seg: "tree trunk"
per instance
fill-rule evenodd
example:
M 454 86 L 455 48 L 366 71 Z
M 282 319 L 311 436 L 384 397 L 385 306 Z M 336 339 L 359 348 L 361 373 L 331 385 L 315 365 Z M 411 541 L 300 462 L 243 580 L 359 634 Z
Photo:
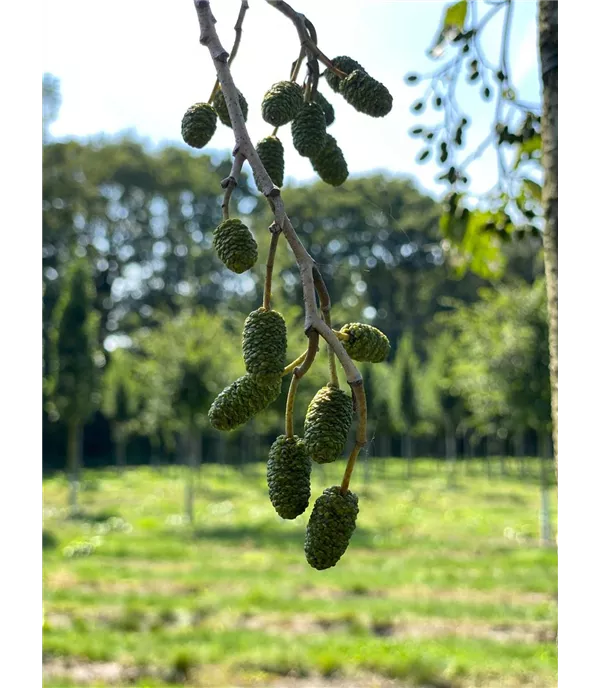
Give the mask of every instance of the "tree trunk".
M 200 452 L 199 448 L 200 444 L 200 436 L 193 427 L 190 427 L 188 433 L 187 452 L 187 462 L 188 466 L 185 496 L 185 512 L 190 524 L 194 524 L 194 504 L 195 492 L 194 483 L 196 470 L 198 465 Z
M 520 477 L 523 481 L 526 476 L 525 450 L 524 445 L 524 434 L 522 431 L 518 431 L 515 437 L 515 451 L 517 458 L 518 456 L 520 471 Z
M 558 5 L 557 1 L 539 0 L 539 45 L 543 90 L 542 131 L 542 163 L 544 171 L 544 182 L 542 194 L 544 213 L 544 224 L 543 241 L 548 308 L 550 363 L 551 402 L 552 414 L 555 469 L 558 476 Z
M 448 476 L 447 483 L 449 487 L 454 486 L 456 481 L 456 437 L 455 430 L 451 423 L 447 422 L 445 424 L 445 454 L 446 464 L 448 468 Z
M 406 461 L 405 467 L 406 471 L 406 478 L 410 479 L 412 475 L 412 437 L 408 434 L 402 434 L 402 453 L 403 457 Z
M 81 463 L 81 438 L 82 440 L 81 426 L 78 422 L 68 424 L 67 445 L 67 469 L 69 484 L 69 508 L 71 515 L 75 515 L 79 511 L 78 502 L 78 494 Z
M 551 455 L 552 451 L 548 435 L 544 433 L 542 444 L 542 451 L 540 452 L 540 515 L 539 519 L 540 525 L 540 545 L 547 546 L 551 544 L 551 538 L 549 492 L 548 483 L 546 476 L 546 461 Z
M 485 435 L 484 440 L 484 452 L 486 467 L 487 478 L 490 479 L 492 478 L 492 468 L 490 456 L 490 444 L 489 437 Z
M 126 436 L 120 424 L 115 424 L 115 432 L 116 454 L 116 462 L 117 468 L 121 471 L 125 468 L 126 464 Z
M 154 435 L 150 435 L 150 465 L 157 470 L 160 466 L 159 451 L 159 439 Z
M 225 475 L 226 455 L 226 441 L 224 433 L 219 433 L 218 442 L 218 460 L 220 467 L 220 473 L 222 477 Z

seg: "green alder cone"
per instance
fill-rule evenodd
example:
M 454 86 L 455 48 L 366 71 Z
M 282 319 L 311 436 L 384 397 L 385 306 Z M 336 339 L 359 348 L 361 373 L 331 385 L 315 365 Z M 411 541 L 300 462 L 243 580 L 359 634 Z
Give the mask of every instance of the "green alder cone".
M 324 182 L 333 186 L 340 186 L 347 179 L 349 172 L 344 156 L 334 137 L 326 133 L 325 143 L 320 152 L 315 156 L 310 158 L 311 163 L 314 170 Z
M 276 186 L 280 187 L 283 185 L 284 173 L 284 149 L 280 140 L 274 136 L 270 136 L 259 141 L 256 147 L 257 152 L 267 172 Z
M 389 340 L 385 334 L 378 329 L 370 325 L 361 323 L 351 323 L 343 326 L 340 331 L 344 334 L 348 334 L 351 338 L 346 341 L 341 341 L 344 347 L 352 359 L 363 362 L 379 363 L 384 361 L 389 355 L 391 348 Z
M 344 451 L 353 416 L 353 402 L 351 397 L 339 388 L 330 383 L 318 391 L 309 404 L 305 418 L 304 431 L 304 442 L 308 453 L 314 461 L 321 464 L 335 461 Z
M 268 123 L 274 126 L 281 126 L 286 124 L 295 118 L 303 104 L 303 92 L 301 87 L 297 83 L 289 81 L 282 81 L 273 85 L 265 95 L 262 102 L 262 115 L 264 120 Z
M 220 431 L 230 431 L 244 424 L 257 414 L 265 409 L 276 400 L 281 391 L 281 375 L 256 375 L 246 374 L 224 389 L 216 398 L 209 409 L 208 416 L 211 426 Z
M 232 126 L 223 91 L 219 89 L 213 100 L 213 106 L 221 122 L 225 125 L 231 128 Z M 248 105 L 246 100 L 241 92 L 237 91 L 239 100 L 239 104 L 243 115 L 244 121 L 247 121 L 248 109 Z
M 347 56 L 339 56 L 332 59 L 332 63 L 336 68 L 341 70 L 349 76 L 354 70 L 363 70 L 363 67 L 358 62 Z M 334 92 L 338 93 L 341 79 L 337 76 L 328 68 L 325 72 L 325 77 L 328 84 Z
M 236 218 L 223 221 L 216 229 L 213 236 L 213 245 L 218 256 L 227 268 L 238 274 L 242 273 L 254 266 L 258 257 L 258 249 L 257 244 L 246 225 Z
M 204 147 L 210 141 L 216 130 L 217 115 L 213 107 L 207 103 L 197 103 L 188 108 L 182 119 L 181 128 L 182 137 L 186 144 L 197 149 Z
M 346 550 L 356 526 L 356 522 L 359 511 L 358 496 L 348 490 L 343 496 L 340 487 L 334 486 L 324 490 L 323 494 L 316 500 L 308 523 L 304 546 L 306 558 L 311 567 L 321 570 L 335 566 Z
M 329 127 L 335 120 L 335 112 L 333 107 L 325 97 L 319 92 L 317 92 L 315 100 L 321 107 L 325 116 L 326 127 Z
M 325 144 L 326 132 L 326 125 L 325 116 L 320 105 L 314 101 L 310 103 L 304 103 L 291 125 L 293 144 L 299 154 L 305 157 L 317 156 Z
M 281 518 L 293 520 L 307 509 L 310 497 L 310 477 L 312 465 L 302 440 L 296 435 L 291 438 L 281 435 L 275 441 L 270 449 L 267 465 L 267 479 L 271 503 Z
M 382 117 L 388 114 L 392 110 L 393 97 L 385 86 L 370 76 L 364 70 L 357 69 L 351 73 L 348 77 L 342 80 L 339 85 L 339 92 L 346 100 L 350 104 L 358 111 L 373 117 Z
M 285 322 L 281 314 L 273 310 L 266 310 L 262 307 L 249 314 L 245 321 L 242 339 L 242 351 L 247 373 L 281 375 L 285 367 L 285 360 L 287 344 L 287 336 Z

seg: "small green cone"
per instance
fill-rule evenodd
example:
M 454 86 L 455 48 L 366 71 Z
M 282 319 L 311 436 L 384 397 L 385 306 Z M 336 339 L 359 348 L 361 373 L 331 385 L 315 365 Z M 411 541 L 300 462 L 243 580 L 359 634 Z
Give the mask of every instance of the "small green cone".
M 339 85 L 339 92 L 346 100 L 350 104 L 359 112 L 378 118 L 386 115 L 392 110 L 393 97 L 384 85 L 373 78 L 363 70 L 357 69 L 350 74 L 347 78 L 342 80 Z
M 266 408 L 277 399 L 281 390 L 281 375 L 267 376 L 246 374 L 227 387 L 215 398 L 208 412 L 209 421 L 214 428 L 220 431 L 230 431 L 247 422 L 254 416 Z
M 284 173 L 284 150 L 283 146 L 278 138 L 274 136 L 269 136 L 259 141 L 256 147 L 257 152 L 267 172 L 276 186 L 280 187 L 283 185 Z
M 363 362 L 379 363 L 384 361 L 389 355 L 391 349 L 389 340 L 385 334 L 378 329 L 370 325 L 361 323 L 352 323 L 344 325 L 339 332 L 347 334 L 351 337 L 346 341 L 341 341 L 344 347 L 352 359 Z
M 355 70 L 364 70 L 360 64 L 348 56 L 339 56 L 332 59 L 332 64 L 338 69 L 344 72 L 349 76 Z M 325 73 L 325 77 L 328 84 L 334 92 L 338 93 L 341 79 L 337 76 L 328 68 Z
M 310 497 L 310 477 L 312 464 L 301 439 L 297 436 L 290 438 L 280 434 L 270 448 L 267 466 L 267 479 L 271 503 L 281 518 L 288 519 L 294 519 L 305 511 L 308 506 Z
M 262 115 L 264 120 L 268 123 L 276 127 L 284 125 L 294 119 L 303 104 L 303 92 L 301 87 L 297 83 L 289 81 L 282 81 L 273 85 L 265 95 L 262 102 Z
M 317 156 L 325 144 L 326 130 L 325 116 L 321 107 L 318 103 L 314 102 L 304 103 L 291 125 L 293 144 L 299 154 L 305 157 Z
M 325 143 L 320 152 L 314 157 L 310 158 L 311 163 L 314 170 L 324 182 L 333 186 L 339 186 L 344 183 L 348 176 L 348 168 L 342 152 L 333 136 L 326 134 Z
M 236 218 L 232 218 L 224 221 L 218 225 L 213 236 L 213 245 L 220 260 L 225 264 L 227 268 L 238 274 L 242 273 L 254 266 L 258 257 L 257 244 L 246 225 Z
M 325 117 L 326 127 L 329 127 L 335 120 L 335 112 L 333 107 L 325 97 L 319 92 L 317 92 L 315 100 L 321 107 L 324 113 Z
M 340 487 L 334 486 L 324 490 L 323 494 L 316 500 L 308 523 L 304 546 L 306 558 L 310 566 L 318 570 L 323 570 L 335 566 L 345 552 L 355 529 L 357 517 L 359 512 L 358 501 L 358 496 L 348 490 L 343 496 Z
M 309 404 L 305 418 L 304 431 L 304 442 L 308 453 L 314 461 L 321 464 L 335 461 L 344 451 L 353 416 L 353 402 L 351 397 L 339 388 L 334 386 L 330 383 L 318 391 Z
M 231 128 L 232 126 L 224 95 L 221 89 L 219 89 L 213 100 L 213 106 L 221 122 L 225 125 Z M 247 121 L 248 109 L 248 104 L 242 93 L 238 91 L 239 104 L 243 115 L 244 121 Z
M 197 103 L 188 108 L 182 119 L 181 128 L 182 137 L 185 143 L 192 147 L 200 149 L 206 145 L 211 139 L 215 132 L 217 116 L 213 107 L 207 103 Z
M 273 310 L 266 310 L 262 307 L 249 314 L 245 321 L 242 340 L 242 351 L 247 372 L 254 374 L 266 374 L 281 375 L 285 367 L 285 360 L 287 344 L 287 338 L 285 322 L 281 314 Z

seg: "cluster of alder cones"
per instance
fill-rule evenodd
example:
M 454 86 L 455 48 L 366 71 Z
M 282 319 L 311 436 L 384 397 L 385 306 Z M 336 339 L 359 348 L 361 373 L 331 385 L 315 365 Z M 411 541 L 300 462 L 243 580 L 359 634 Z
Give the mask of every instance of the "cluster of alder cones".
M 282 81 L 273 85 L 263 97 L 261 108 L 263 120 L 277 128 L 290 123 L 294 148 L 301 156 L 308 157 L 315 171 L 324 182 L 333 186 L 342 185 L 348 176 L 348 168 L 343 154 L 334 137 L 325 130 L 335 121 L 334 108 L 318 90 L 308 86 L 302 87 L 294 81 Z M 393 99 L 386 87 L 369 75 L 359 63 L 347 56 L 340 56 L 332 59 L 332 65 L 348 76 L 341 78 L 329 68 L 325 71 L 325 79 L 333 91 L 342 95 L 346 101 L 358 111 L 373 117 L 383 117 L 391 111 Z M 182 120 L 182 137 L 187 144 L 195 148 L 202 148 L 208 144 L 216 130 L 217 118 L 226 126 L 231 127 L 231 121 L 223 93 L 219 88 L 210 103 L 203 102 L 192 105 L 186 112 Z M 284 175 L 284 147 L 275 133 L 258 142 L 256 149 L 266 170 L 276 186 L 282 187 Z M 245 121 L 248 113 L 248 104 L 242 93 L 238 91 L 238 100 Z
M 267 465 L 267 479 L 270 499 L 280 518 L 295 519 L 307 509 L 311 493 L 310 480 L 312 461 L 322 464 L 336 461 L 344 452 L 355 409 L 352 396 L 340 389 L 335 377 L 318 391 L 308 406 L 302 439 L 294 433 L 287 421 L 293 410 L 293 400 L 286 413 L 286 434 L 278 436 L 270 450 Z M 275 186 L 282 186 L 284 173 L 284 149 L 276 134 L 277 128 L 291 122 L 293 144 L 299 154 L 309 158 L 314 169 L 324 182 L 338 187 L 349 176 L 346 161 L 334 138 L 325 130 L 335 119 L 333 107 L 313 85 L 303 87 L 291 80 L 276 83 L 264 96 L 261 107 L 263 119 L 276 128 L 274 133 L 259 142 L 255 148 Z M 264 306 L 249 314 L 244 324 L 242 347 L 246 373 L 223 390 L 214 400 L 208 414 L 211 425 L 219 431 L 230 431 L 243 425 L 274 402 L 281 392 L 282 377 L 295 367 L 285 365 L 287 342 L 286 324 L 280 313 Z M 308 523 L 304 548 L 308 564 L 320 570 L 335 566 L 346 550 L 355 527 L 358 513 L 358 497 L 348 489 L 335 486 L 326 489 L 316 501 Z M 341 77 L 329 68 L 325 73 L 326 81 L 335 93 L 339 93 L 358 111 L 377 118 L 389 114 L 393 99 L 386 87 L 374 79 L 353 59 L 343 56 L 332 59 L 334 67 L 347 76 Z M 226 218 L 213 233 L 213 248 L 228 269 L 240 275 L 254 266 L 258 256 L 257 244 L 248 227 L 238 218 Z M 223 92 L 217 89 L 211 103 L 197 103 L 187 110 L 182 121 L 182 137 L 191 147 L 202 148 L 210 141 L 216 129 L 217 118 L 228 127 L 232 125 Z M 350 357 L 357 361 L 380 363 L 390 354 L 390 342 L 380 330 L 367 324 L 349 323 L 336 333 Z M 245 121 L 249 105 L 238 90 L 238 101 Z
M 294 519 L 307 509 L 311 493 L 310 480 L 312 461 L 320 464 L 333 462 L 341 456 L 346 444 L 354 413 L 352 397 L 331 381 L 319 390 L 312 399 L 306 412 L 303 438 L 293 434 L 280 435 L 270 448 L 267 465 L 267 479 L 271 503 L 281 518 Z M 219 431 L 230 431 L 244 424 L 275 401 L 281 392 L 281 381 L 284 374 L 287 343 L 286 325 L 281 314 L 274 310 L 261 307 L 248 315 L 243 328 L 242 348 L 246 374 L 224 389 L 214 400 L 208 414 L 212 426 Z M 327 489 L 316 501 L 308 523 L 304 548 L 308 564 L 319 570 L 334 567 L 345 551 L 355 528 L 358 511 L 358 497 L 349 490 L 343 492 L 338 485 Z M 340 329 L 343 345 L 350 356 L 357 361 L 380 362 L 386 359 L 390 350 L 389 339 L 378 328 L 362 323 L 349 323 Z

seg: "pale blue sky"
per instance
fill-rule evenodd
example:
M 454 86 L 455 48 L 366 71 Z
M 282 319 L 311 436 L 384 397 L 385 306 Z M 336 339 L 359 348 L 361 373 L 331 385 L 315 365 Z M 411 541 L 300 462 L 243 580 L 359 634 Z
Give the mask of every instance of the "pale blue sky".
M 153 144 L 180 142 L 180 118 L 190 104 L 207 99 L 216 76 L 207 51 L 198 44 L 199 31 L 192 0 L 104 0 L 101 5 L 77 0 L 46 0 L 44 7 L 44 36 L 43 69 L 61 78 L 63 102 L 59 118 L 51 130 L 55 137 L 84 137 L 102 132 L 111 134 L 130 129 Z M 408 108 L 421 89 L 405 85 L 403 77 L 409 71 L 431 71 L 436 65 L 424 55 L 436 33 L 444 4 L 435 0 L 355 1 L 295 0 L 291 5 L 308 16 L 317 28 L 320 47 L 331 57 L 347 53 L 359 61 L 376 78 L 385 83 L 394 97 L 393 111 L 384 119 L 373 119 L 356 112 L 324 84 L 322 90 L 336 108 L 336 120 L 330 129 L 344 152 L 351 174 L 356 175 L 379 169 L 414 176 L 424 188 L 435 191 L 442 188 L 433 181 L 439 171 L 434 164 L 418 165 L 414 158 L 423 145 L 408 135 L 409 128 L 439 118 L 439 112 L 416 117 Z M 275 82 L 288 77 L 290 66 L 299 49 L 293 24 L 263 0 L 250 0 L 240 52 L 232 70 L 235 82 L 250 104 L 248 128 L 255 141 L 270 133 L 271 128 L 260 117 L 260 104 L 264 92 Z M 521 99 L 539 103 L 539 72 L 536 41 L 536 3 L 532 0 L 515 0 L 510 55 L 514 81 Z M 477 145 L 489 128 L 491 107 L 479 98 L 480 87 L 463 87 L 458 92 L 473 122 L 466 146 Z M 239 4 L 237 0 L 212 0 L 219 35 L 226 48 L 231 47 Z M 308 161 L 293 150 L 288 125 L 280 134 L 286 148 L 286 176 L 301 181 L 316 178 Z M 496 159 L 491 152 L 471 167 L 472 191 L 480 194 L 495 183 Z M 501 16 L 496 17 L 486 27 L 482 41 L 489 59 L 496 59 L 500 44 Z M 220 124 L 209 148 L 229 151 L 233 143 L 231 131 Z M 479 1 L 479 13 L 490 7 Z

